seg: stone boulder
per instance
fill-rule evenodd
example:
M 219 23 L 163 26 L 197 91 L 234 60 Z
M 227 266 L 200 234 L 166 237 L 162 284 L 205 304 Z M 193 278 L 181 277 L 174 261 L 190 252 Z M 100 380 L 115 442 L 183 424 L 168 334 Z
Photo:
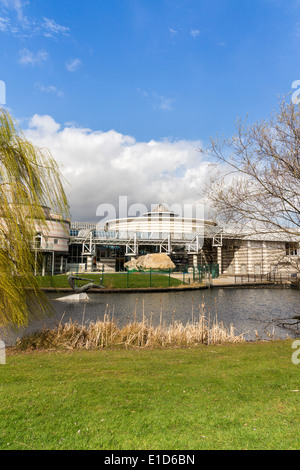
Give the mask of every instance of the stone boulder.
M 137 261 L 138 259 L 133 258 L 133 259 L 125 263 L 124 266 L 127 269 L 125 270 L 132 271 L 137 271 L 139 270 L 137 266 Z
M 124 264 L 124 266 L 127 270 L 146 271 L 151 270 L 164 271 L 175 270 L 175 265 L 167 254 L 160 253 L 158 254 L 149 254 L 141 256 L 136 259 L 132 259 L 132 260 Z

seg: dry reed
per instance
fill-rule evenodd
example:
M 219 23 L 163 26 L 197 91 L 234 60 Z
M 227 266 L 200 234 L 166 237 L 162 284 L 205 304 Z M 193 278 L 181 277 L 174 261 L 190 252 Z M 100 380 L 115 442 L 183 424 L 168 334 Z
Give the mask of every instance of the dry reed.
M 64 323 L 60 322 L 58 326 L 52 330 L 46 329 L 29 337 L 25 337 L 17 341 L 17 347 L 21 349 L 47 349 L 51 348 L 76 349 L 132 348 L 179 347 L 190 347 L 200 345 L 245 342 L 244 334 L 236 335 L 232 324 L 228 329 L 215 318 L 212 322 L 199 312 L 199 318 L 185 324 L 174 320 L 173 316 L 171 325 L 162 325 L 162 313 L 160 313 L 160 323 L 157 327 L 152 325 L 152 312 L 148 322 L 143 311 L 143 321 L 136 322 L 136 312 L 134 312 L 134 319 L 119 327 L 113 317 L 106 312 L 103 319 L 87 324 L 71 321 Z

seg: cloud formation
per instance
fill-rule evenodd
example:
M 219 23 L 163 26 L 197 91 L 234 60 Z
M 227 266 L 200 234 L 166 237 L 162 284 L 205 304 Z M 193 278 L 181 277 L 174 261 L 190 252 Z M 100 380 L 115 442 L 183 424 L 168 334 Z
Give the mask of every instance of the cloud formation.
M 41 34 L 46 37 L 54 39 L 61 35 L 67 36 L 70 32 L 70 28 L 66 26 L 58 24 L 54 19 L 45 17 L 41 19 L 33 18 L 25 15 L 24 11 L 29 2 L 26 0 L 0 0 L 0 11 L 2 16 L 0 16 L 0 32 L 7 33 L 20 37 L 31 37 L 35 35 Z
M 70 33 L 70 28 L 59 24 L 57 23 L 52 19 L 46 18 L 44 16 L 43 20 L 42 27 L 44 30 L 44 36 L 47 37 L 53 38 L 61 34 L 64 35 L 68 35 L 69 31 Z
M 23 0 L 0 0 L 0 5 L 1 3 L 3 7 L 8 10 L 12 10 L 16 13 L 19 24 L 20 23 L 23 25 L 25 25 L 29 22 L 24 14 L 24 8 L 28 2 Z
M 66 62 L 66 67 L 69 72 L 74 72 L 79 69 L 82 63 L 80 59 L 76 58 L 75 59 L 71 59 Z
M 174 103 L 177 101 L 173 98 L 168 97 L 159 94 L 154 91 L 149 93 L 149 92 L 139 89 L 138 90 L 139 94 L 150 103 L 153 108 L 153 109 L 157 109 L 165 111 L 172 111 L 174 108 Z
M 191 29 L 190 33 L 193 38 L 196 39 L 200 34 L 200 30 L 198 29 Z
M 206 181 L 209 168 L 209 161 L 197 150 L 202 147 L 201 141 L 175 141 L 165 140 L 161 141 L 137 142 L 132 136 L 124 135 L 114 130 L 104 132 L 66 125 L 62 126 L 50 116 L 34 115 L 29 122 L 24 135 L 37 146 L 48 148 L 56 160 L 61 166 L 62 174 L 69 183 L 66 188 L 71 206 L 72 219 L 81 221 L 98 220 L 96 216 L 97 207 L 102 204 L 113 204 L 118 212 L 119 196 L 127 196 L 129 205 L 138 203 L 143 204 L 150 209 L 153 204 L 162 202 L 170 205 L 177 204 L 189 204 L 198 202 L 201 197 L 202 189 Z
M 56 87 L 52 85 L 45 86 L 39 82 L 36 82 L 35 84 L 35 88 L 39 91 L 43 93 L 57 95 L 55 96 L 61 97 L 64 95 L 63 92 Z
M 20 51 L 19 62 L 22 65 L 36 66 L 36 65 L 40 66 L 48 60 L 48 54 L 45 50 L 40 50 L 35 53 L 31 51 L 26 48 L 25 48 Z

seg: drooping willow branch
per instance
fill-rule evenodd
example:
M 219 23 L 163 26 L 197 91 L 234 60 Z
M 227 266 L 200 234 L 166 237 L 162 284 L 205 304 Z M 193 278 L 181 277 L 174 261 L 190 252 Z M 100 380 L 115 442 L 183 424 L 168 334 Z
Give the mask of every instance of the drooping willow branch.
M 64 188 L 63 179 L 57 164 L 48 150 L 42 150 L 37 148 L 24 137 L 21 130 L 6 110 L 0 109 L 0 256 L 0 326 L 9 324 L 21 326 L 27 323 L 29 314 L 28 301 L 34 301 L 43 310 L 44 304 L 41 293 L 34 274 L 35 255 L 32 250 L 32 243 L 37 223 L 40 228 L 47 227 L 47 219 L 45 207 L 50 207 L 64 218 L 69 217 L 68 203 Z

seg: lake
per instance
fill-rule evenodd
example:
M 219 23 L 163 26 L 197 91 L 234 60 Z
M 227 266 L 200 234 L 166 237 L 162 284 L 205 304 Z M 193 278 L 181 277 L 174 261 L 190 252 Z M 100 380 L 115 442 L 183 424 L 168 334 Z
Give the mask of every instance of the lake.
M 262 339 L 269 339 L 271 334 L 274 339 L 284 339 L 288 336 L 294 338 L 298 334 L 288 329 L 276 327 L 271 321 L 277 318 L 283 319 L 292 317 L 300 314 L 300 291 L 295 289 L 267 288 L 215 288 L 204 290 L 152 293 L 113 293 L 89 294 L 90 300 L 79 302 L 62 302 L 56 299 L 66 294 L 46 294 L 53 307 L 53 314 L 41 320 L 33 320 L 29 326 L 2 338 L 7 345 L 13 345 L 16 338 L 40 330 L 45 326 L 54 327 L 63 318 L 63 322 L 68 321 L 88 322 L 103 318 L 105 312 L 120 325 L 133 320 L 135 313 L 137 320 L 142 320 L 143 315 L 154 324 L 159 324 L 161 312 L 163 321 L 166 325 L 176 321 L 186 323 L 197 319 L 202 306 L 205 311 L 205 315 L 212 320 L 217 316 L 218 321 L 223 323 L 228 328 L 232 323 L 238 334 L 244 333 L 247 340 L 254 340 L 258 337 Z

